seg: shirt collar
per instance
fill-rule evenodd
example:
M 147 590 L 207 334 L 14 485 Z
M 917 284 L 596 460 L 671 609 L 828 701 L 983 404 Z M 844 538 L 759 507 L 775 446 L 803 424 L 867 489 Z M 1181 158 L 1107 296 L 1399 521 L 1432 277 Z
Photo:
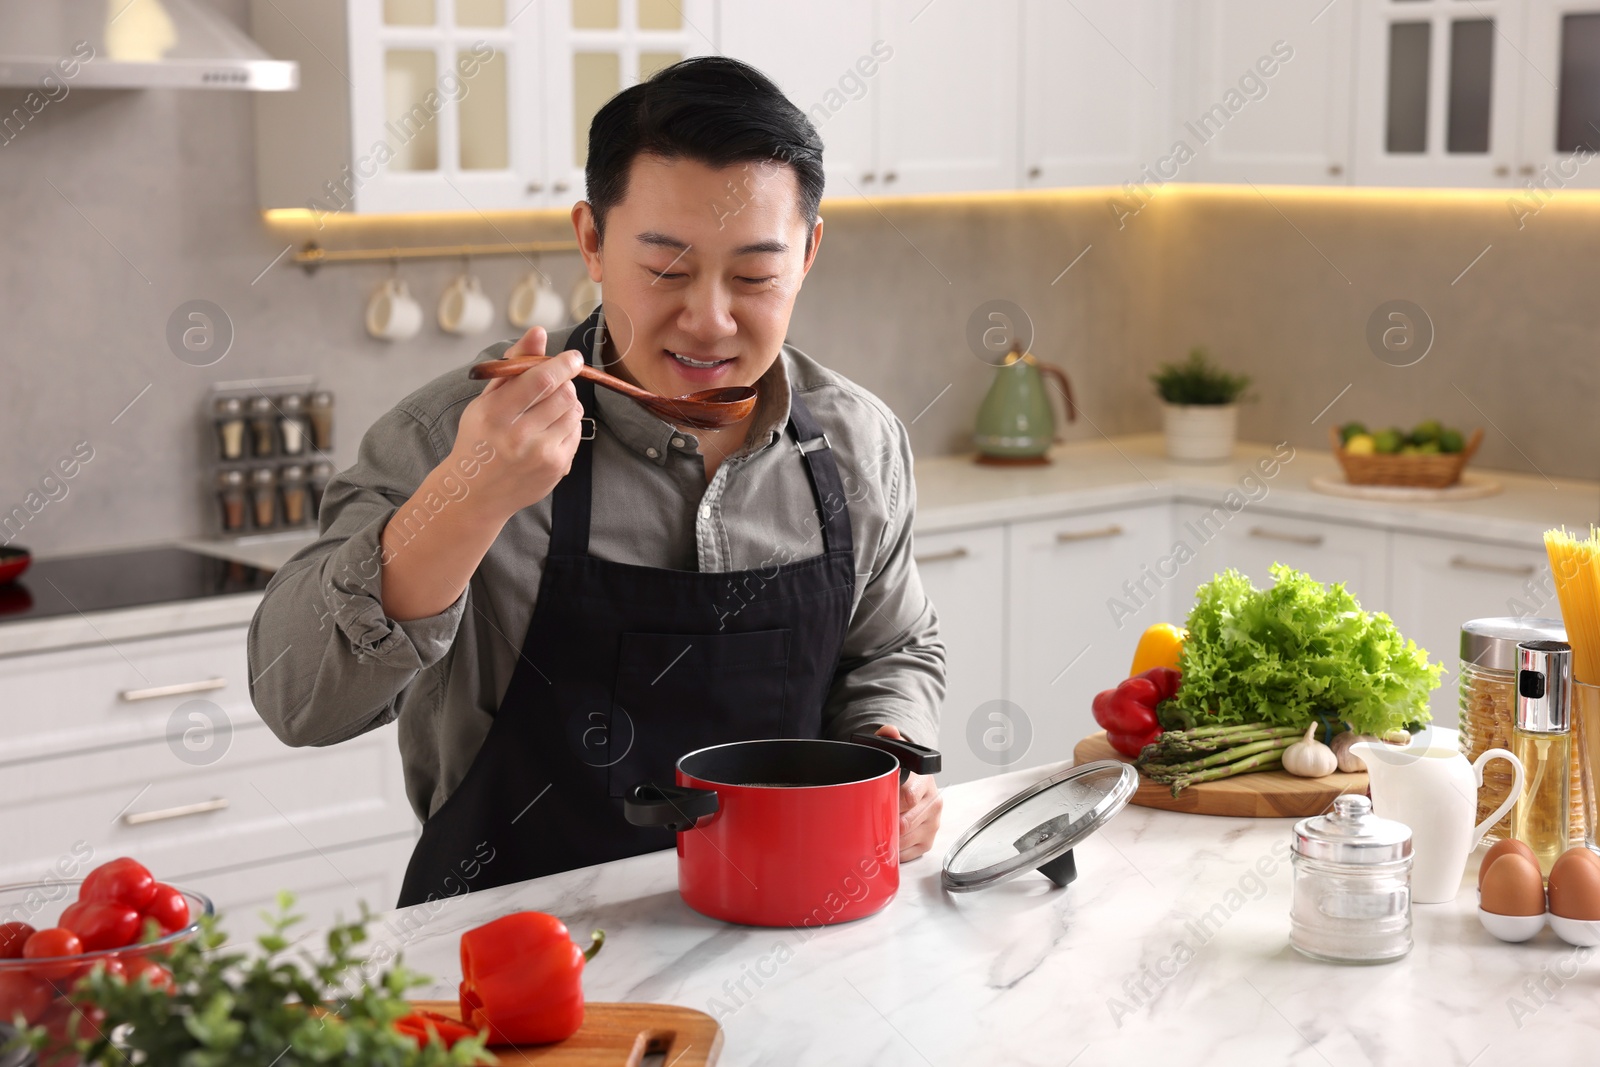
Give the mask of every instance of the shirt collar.
M 610 389 L 596 389 L 599 418 L 624 445 L 659 465 L 665 465 L 674 437 L 685 441 L 678 451 L 698 451 L 698 437 L 690 430 L 680 430 L 647 411 L 636 402 Z M 786 351 L 781 353 L 757 383 L 758 399 L 746 445 L 734 455 L 753 453 L 771 445 L 782 435 L 790 417 L 791 397 Z M 604 329 L 603 310 L 598 312 L 599 322 L 590 359 L 592 365 L 604 367 L 608 361 L 605 352 L 609 339 Z

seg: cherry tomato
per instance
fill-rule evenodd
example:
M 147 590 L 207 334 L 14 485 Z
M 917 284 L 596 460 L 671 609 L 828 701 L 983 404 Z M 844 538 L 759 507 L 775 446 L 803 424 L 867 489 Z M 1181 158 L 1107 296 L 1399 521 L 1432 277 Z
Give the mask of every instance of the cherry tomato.
M 46 1030 L 50 1038 L 50 1048 L 63 1048 L 79 1038 L 89 1039 L 104 1035 L 106 1016 L 103 1010 L 91 1004 L 75 1005 L 70 1000 L 63 998 L 52 1003 L 39 1022 Z M 62 1062 L 52 1058 L 46 1058 L 43 1062 L 49 1063 Z
M 23 956 L 28 959 L 51 959 L 81 955 L 83 951 L 82 941 L 72 930 L 59 927 L 53 927 L 35 932 L 24 945 Z M 31 972 L 39 977 L 47 979 L 63 979 L 73 975 L 82 965 L 69 960 L 48 964 L 40 964 L 32 967 Z
M 35 932 L 35 928 L 24 922 L 14 921 L 0 924 L 0 959 L 21 958 L 24 943 Z
M 136 983 L 140 978 L 144 978 L 155 989 L 169 990 L 173 989 L 173 980 L 171 972 L 164 966 L 143 956 L 132 956 L 122 961 L 124 969 L 123 974 L 126 981 L 130 984 Z
M 132 908 L 110 903 L 80 901 L 65 908 L 57 924 L 78 934 L 86 952 L 126 946 L 136 942 L 144 923 L 139 912 Z
M 56 991 L 47 980 L 25 971 L 10 969 L 0 972 L 0 1020 L 10 1024 L 17 1014 L 21 1014 L 30 1026 L 35 1025 L 43 1016 L 56 996 Z
M 190 910 L 187 900 L 180 891 L 169 885 L 156 882 L 155 891 L 151 900 L 142 910 L 143 917 L 155 919 L 160 925 L 164 933 L 170 934 L 187 926 L 190 921 Z
M 80 887 L 79 900 L 86 902 L 96 901 L 119 904 L 137 910 L 143 909 L 155 895 L 157 882 L 146 867 L 131 858 L 121 857 L 110 861 L 91 871 Z

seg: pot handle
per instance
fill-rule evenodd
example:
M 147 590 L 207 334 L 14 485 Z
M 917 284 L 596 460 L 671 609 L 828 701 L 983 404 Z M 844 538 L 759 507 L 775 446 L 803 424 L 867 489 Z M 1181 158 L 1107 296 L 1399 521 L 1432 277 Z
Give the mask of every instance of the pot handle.
M 906 740 L 881 736 L 870 730 L 863 730 L 855 733 L 849 738 L 852 742 L 883 750 L 895 756 L 900 762 L 900 778 L 903 783 L 910 773 L 935 774 L 941 770 L 942 758 L 938 751 Z
M 660 786 L 645 782 L 634 785 L 624 798 L 624 814 L 627 822 L 634 826 L 663 828 L 681 833 L 693 829 L 700 818 L 714 814 L 718 809 L 718 794 L 714 791 L 675 786 Z

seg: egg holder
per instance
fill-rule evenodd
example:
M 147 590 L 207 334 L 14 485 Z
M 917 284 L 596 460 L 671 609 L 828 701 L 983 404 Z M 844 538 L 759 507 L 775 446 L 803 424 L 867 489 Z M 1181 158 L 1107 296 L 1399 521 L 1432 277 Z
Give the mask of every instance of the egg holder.
M 1600 921 L 1579 920 L 1555 915 L 1548 910 L 1541 914 L 1526 916 L 1504 915 L 1485 911 L 1480 904 L 1477 909 L 1480 922 L 1486 931 L 1499 940 L 1515 943 L 1529 940 L 1538 934 L 1547 922 L 1561 940 L 1571 945 L 1583 947 L 1600 946 Z

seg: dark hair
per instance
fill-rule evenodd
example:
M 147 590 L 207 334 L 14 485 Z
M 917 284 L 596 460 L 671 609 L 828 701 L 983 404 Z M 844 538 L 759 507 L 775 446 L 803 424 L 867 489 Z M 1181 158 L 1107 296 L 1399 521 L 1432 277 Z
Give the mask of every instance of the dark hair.
M 809 119 L 762 73 L 748 64 L 723 56 L 692 57 L 662 69 L 648 79 L 617 94 L 599 110 L 590 124 L 585 172 L 588 198 L 601 236 L 607 212 L 624 198 L 632 162 L 639 154 L 653 154 L 670 160 L 686 158 L 717 168 L 748 162 L 773 161 L 789 165 L 797 177 L 801 214 L 808 226 L 807 248 L 824 188 L 821 140 Z

